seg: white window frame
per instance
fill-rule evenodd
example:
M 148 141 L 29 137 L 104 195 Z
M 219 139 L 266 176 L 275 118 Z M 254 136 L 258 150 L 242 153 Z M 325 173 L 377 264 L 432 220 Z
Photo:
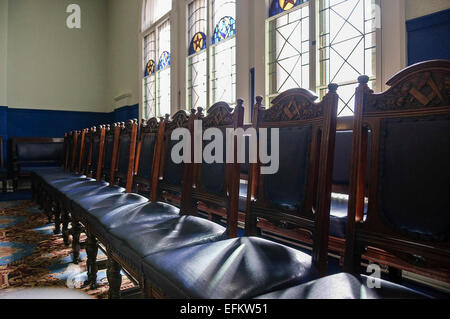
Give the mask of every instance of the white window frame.
M 406 35 L 403 23 L 405 0 L 375 0 L 375 4 L 381 9 L 381 28 L 376 29 L 376 73 L 375 80 L 377 93 L 387 88 L 385 82 L 394 74 L 406 66 Z M 272 0 L 266 0 L 263 14 L 262 8 L 255 8 L 256 14 L 259 18 L 254 20 L 255 42 L 264 38 L 264 61 L 258 61 L 258 55 L 253 56 L 256 71 L 255 84 L 255 95 L 263 95 L 266 106 L 270 106 L 269 101 L 273 96 L 269 90 L 270 79 L 268 73 L 269 49 L 268 28 L 268 22 L 289 12 L 283 12 L 273 17 L 269 17 L 269 11 Z M 309 89 L 319 95 L 320 82 L 319 40 L 319 0 L 308 0 L 310 1 L 291 10 L 298 10 L 304 5 L 309 5 L 310 33 L 310 74 Z M 264 35 L 261 31 L 262 22 L 258 21 L 263 16 L 265 17 L 264 26 Z M 383 60 L 382 56 L 391 57 L 393 52 L 397 52 L 394 60 L 387 58 Z M 258 80 L 262 72 L 264 81 Z M 394 19 L 395 15 L 400 18 Z

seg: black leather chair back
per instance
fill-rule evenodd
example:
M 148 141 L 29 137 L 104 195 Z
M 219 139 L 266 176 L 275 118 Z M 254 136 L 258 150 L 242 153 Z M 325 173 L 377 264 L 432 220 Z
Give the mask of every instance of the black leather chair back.
M 402 71 L 388 82 L 390 89 L 382 93 L 374 94 L 367 86 L 368 78 L 364 76 L 359 78 L 360 85 L 357 91 L 355 115 L 349 210 L 349 221 L 347 225 L 347 239 L 346 268 L 350 271 L 356 271 L 363 251 L 369 246 L 387 250 L 403 260 L 425 268 L 443 267 L 450 273 L 450 171 L 447 166 L 450 161 L 450 93 L 448 86 L 450 75 L 450 61 L 438 60 L 415 65 Z M 369 187 L 369 203 L 366 221 L 362 219 L 362 187 L 369 176 L 371 181 Z M 370 129 L 372 140 L 370 153 L 366 152 L 367 138 Z M 369 158 L 371 165 L 369 173 L 361 168 Z
M 273 106 L 266 111 L 261 104 L 263 98 L 258 98 L 258 103 L 255 107 L 254 124 L 258 131 L 261 146 L 261 129 L 267 129 L 267 135 L 268 155 L 276 151 L 272 144 L 271 134 L 273 130 L 279 130 L 279 169 L 275 174 L 261 175 L 262 163 L 251 164 L 250 185 L 246 224 L 246 235 L 258 235 L 257 221 L 263 219 L 282 229 L 301 229 L 309 232 L 313 243 L 313 263 L 321 274 L 325 274 L 327 267 L 329 215 L 331 196 L 331 185 L 336 129 L 338 97 L 336 93 L 337 85 L 330 85 L 330 91 L 319 104 L 314 102 L 317 98 L 309 91 L 302 89 L 292 89 L 281 94 L 272 102 Z
M 221 102 L 217 103 L 210 108 L 206 117 L 203 117 L 202 109 L 198 110 L 197 119 L 202 121 L 203 135 L 207 130 L 214 129 L 221 133 L 223 150 L 214 149 L 213 155 L 219 155 L 217 152 L 222 152 L 222 157 L 212 163 L 206 163 L 204 157 L 202 163 L 194 164 L 194 172 L 192 198 L 194 204 L 200 202 L 208 206 L 212 205 L 218 208 L 225 208 L 227 213 L 227 228 L 229 237 L 237 237 L 237 222 L 239 195 L 240 171 L 240 164 L 235 161 L 234 163 L 227 163 L 227 141 L 227 129 L 236 129 L 243 128 L 243 122 L 244 112 L 243 101 L 239 100 L 234 111 L 227 103 Z M 216 141 L 203 141 L 203 152 L 207 147 Z M 233 158 L 235 153 L 233 148 L 233 154 Z M 192 136 L 195 133 L 191 131 Z M 218 135 L 213 138 L 219 138 Z
M 121 129 L 119 137 L 119 144 L 117 158 L 116 174 L 115 175 L 116 180 L 116 184 L 122 186 L 126 187 L 128 192 L 132 191 L 133 176 L 134 172 L 135 157 L 137 138 L 137 126 L 138 128 L 137 120 L 130 120 L 126 123 L 121 123 Z
M 158 188 L 158 198 L 162 199 L 166 198 L 166 194 L 180 198 L 182 193 L 182 182 L 185 172 L 185 165 L 182 163 L 178 164 L 173 162 L 171 156 L 173 147 L 179 142 L 171 140 L 172 134 L 176 129 L 182 129 L 189 130 L 192 120 L 192 115 L 190 115 L 185 111 L 182 110 L 176 113 L 171 120 L 168 115 L 164 121 L 164 136 L 160 148 L 161 160 Z
M 151 195 L 152 187 L 154 185 L 154 179 L 153 177 L 155 164 L 160 165 L 154 162 L 160 159 L 157 159 L 157 144 L 160 132 L 160 123 L 156 117 L 149 120 L 143 120 L 140 127 L 136 155 L 137 155 L 134 180 L 133 185 L 134 191 L 148 197 Z M 164 119 L 160 121 L 163 123 Z
M 101 179 L 102 174 L 101 173 L 101 167 L 99 167 L 99 162 L 101 162 L 104 152 L 105 126 L 99 126 L 92 129 L 91 136 L 91 145 L 92 143 L 91 150 L 90 163 L 88 171 L 90 176 L 97 179 Z
M 120 131 L 120 127 L 117 123 L 112 125 L 107 125 L 105 129 L 105 140 L 103 160 L 102 179 L 108 182 L 113 182 L 115 173 L 115 165 L 117 156 L 116 155 L 119 142 L 118 139 Z

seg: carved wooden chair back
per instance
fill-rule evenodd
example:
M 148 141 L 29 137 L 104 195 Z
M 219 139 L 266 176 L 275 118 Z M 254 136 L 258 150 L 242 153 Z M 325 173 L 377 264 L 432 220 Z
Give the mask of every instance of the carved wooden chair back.
M 87 172 L 87 167 L 91 150 L 90 129 L 85 129 L 81 131 L 80 151 L 78 161 L 77 172 L 81 174 L 86 174 Z
M 331 84 L 328 93 L 321 102 L 315 103 L 316 97 L 309 91 L 302 89 L 292 89 L 281 94 L 272 102 L 273 106 L 266 110 L 261 107 L 262 98 L 258 97 L 254 117 L 254 128 L 258 130 L 259 146 L 262 138 L 267 139 L 268 153 L 277 152 L 275 145 L 276 140 L 272 141 L 270 137 L 274 133 L 279 132 L 279 169 L 275 174 L 261 175 L 261 169 L 263 165 L 259 162 L 250 166 L 249 185 L 246 219 L 246 235 L 251 236 L 258 235 L 258 220 L 263 219 L 282 229 L 301 229 L 309 233 L 313 244 L 312 259 L 313 265 L 321 275 L 325 275 L 327 271 L 329 216 L 331 196 L 331 182 L 335 142 L 338 97 L 336 93 L 337 85 Z M 263 135 L 261 129 L 267 129 L 267 136 Z
M 156 198 L 162 201 L 171 201 L 176 205 L 182 206 L 182 210 L 189 209 L 189 205 L 182 205 L 180 201 L 184 203 L 182 199 L 181 200 L 182 194 L 183 183 L 186 183 L 185 177 L 186 173 L 186 167 L 181 163 L 175 163 L 172 159 L 172 150 L 178 142 L 172 140 L 172 133 L 177 129 L 182 129 L 187 133 L 192 124 L 195 111 L 190 115 L 185 111 L 182 110 L 178 112 L 171 118 L 168 114 L 162 124 L 163 136 L 160 143 L 157 146 L 157 152 L 161 158 L 159 159 L 160 165 L 154 171 L 157 176 L 157 179 L 154 175 L 153 180 L 159 180 L 158 183 Z
M 213 206 L 226 209 L 227 219 L 227 233 L 230 238 L 237 237 L 238 225 L 239 188 L 240 178 L 240 165 L 237 160 L 237 135 L 228 136 L 228 129 L 236 130 L 243 128 L 244 109 L 242 100 L 238 100 L 236 108 L 233 110 L 226 102 L 219 102 L 212 106 L 208 111 L 206 117 L 203 116 L 203 110 L 199 109 L 197 113 L 197 120 L 201 120 L 202 128 L 199 128 L 202 137 L 208 138 L 210 142 L 204 141 L 194 136 L 195 132 L 191 128 L 191 134 L 196 140 L 195 142 L 201 144 L 200 152 L 206 151 L 215 157 L 213 162 L 207 163 L 205 158 L 195 160 L 194 164 L 189 166 L 193 167 L 193 173 L 191 199 L 194 207 L 198 207 L 199 203 L 209 206 Z M 211 136 L 206 136 L 207 131 L 211 132 Z M 229 145 L 226 143 L 233 143 Z
M 78 162 L 77 160 L 79 157 L 81 146 L 81 132 L 77 131 L 73 131 L 72 134 L 72 150 L 71 155 L 70 168 L 71 172 L 76 172 L 78 165 L 77 167 Z
M 135 175 L 133 181 L 133 191 L 148 197 L 153 201 L 157 201 L 157 190 L 158 176 L 160 161 L 160 147 L 157 146 L 161 144 L 164 137 L 164 127 L 165 123 L 163 118 L 159 120 L 156 117 L 149 120 L 143 120 L 140 127 L 136 153 Z
M 115 179 L 115 184 L 125 187 L 127 192 L 130 193 L 132 192 L 134 169 L 136 150 L 138 124 L 137 120 L 130 120 L 126 123 L 121 123 L 120 128 L 119 142 L 117 154 L 116 168 Z
M 360 77 L 356 95 L 350 185 L 350 196 L 348 216 L 345 267 L 347 271 L 358 272 L 362 253 L 370 246 L 390 252 L 403 261 L 420 269 L 434 270 L 439 269 L 445 272 L 450 282 L 450 171 L 448 167 L 450 160 L 450 61 L 437 60 L 414 65 L 404 70 L 395 76 L 387 83 L 390 87 L 387 91 L 377 94 L 373 93 L 368 86 L 368 77 L 364 76 Z M 368 212 L 364 221 L 363 214 L 365 180 L 370 177 Z M 367 155 L 370 154 L 370 171 L 366 172 Z M 369 153 L 368 148 L 368 131 L 371 131 L 371 148 Z
M 90 145 L 91 143 L 90 150 L 89 161 L 87 167 L 87 174 L 88 176 L 97 180 L 101 180 L 102 176 L 102 160 L 104 157 L 105 138 L 105 134 L 106 130 L 104 125 L 100 125 L 100 126 L 92 128 L 90 134 Z
M 119 142 L 120 129 L 120 125 L 117 123 L 113 123 L 115 124 L 105 126 L 105 134 L 104 149 L 103 156 L 101 161 L 102 165 L 101 173 L 102 175 L 101 179 L 110 183 L 113 183 L 115 176 L 115 170 L 117 158 L 117 154 Z

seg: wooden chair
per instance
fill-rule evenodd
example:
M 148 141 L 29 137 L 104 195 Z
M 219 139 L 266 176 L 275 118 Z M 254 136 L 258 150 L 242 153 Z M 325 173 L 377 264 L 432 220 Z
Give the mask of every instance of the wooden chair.
M 345 258 L 345 270 L 359 275 L 361 262 L 372 248 L 388 253 L 386 263 L 392 262 L 390 255 L 403 262 L 402 269 L 450 283 L 450 244 L 449 240 L 450 220 L 450 171 L 447 167 L 450 159 L 450 92 L 449 88 L 450 74 L 450 61 L 438 60 L 414 65 L 400 72 L 387 83 L 390 87 L 386 92 L 375 94 L 367 87 L 368 77 L 364 76 L 359 78 L 359 85 L 356 94 L 350 185 L 350 193 Z M 370 177 L 368 213 L 365 219 L 363 213 L 366 179 Z M 370 154 L 367 146 L 369 130 L 371 133 Z M 370 172 L 366 173 L 366 162 L 370 161 Z
M 281 144 L 280 170 L 272 175 L 260 175 L 261 163 L 251 164 L 249 177 L 250 181 L 247 210 L 246 235 L 251 237 L 235 238 L 158 252 L 144 258 L 143 267 L 146 280 L 150 282 L 152 291 L 156 297 L 197 299 L 206 298 L 221 299 L 236 298 L 252 298 L 269 291 L 303 282 L 307 282 L 321 275 L 325 275 L 327 266 L 329 209 L 331 190 L 331 178 L 338 97 L 336 93 L 337 85 L 330 85 L 330 91 L 321 103 L 315 103 L 311 93 L 304 90 L 294 90 L 286 92 L 274 101 L 274 107 L 266 111 L 256 108 L 254 128 L 279 129 L 282 141 L 288 134 L 290 143 Z M 258 220 L 266 219 L 278 226 L 307 228 L 314 237 L 314 250 L 312 256 L 291 248 L 254 236 L 258 234 Z M 290 196 L 289 198 L 278 197 L 277 191 Z M 236 229 L 237 215 L 231 222 Z M 239 176 L 239 166 L 235 167 L 235 176 Z M 233 186 L 237 189 L 238 185 L 235 180 Z M 276 181 L 282 180 L 283 186 Z
M 297 143 L 284 143 L 280 148 L 280 169 L 278 173 L 273 175 L 260 175 L 261 164 L 252 164 L 250 174 L 250 185 L 248 195 L 246 230 L 247 235 L 258 235 L 258 223 L 262 220 L 269 222 L 274 226 L 283 229 L 304 229 L 310 234 L 313 245 L 312 257 L 314 265 L 322 276 L 327 273 L 329 215 L 331 196 L 331 181 L 335 143 L 337 112 L 337 85 L 329 85 L 330 93 L 318 104 L 314 103 L 315 97 L 308 91 L 301 89 L 290 90 L 280 95 L 272 102 L 273 106 L 266 111 L 258 106 L 255 109 L 255 128 L 280 129 L 280 141 L 300 141 Z
M 195 214 L 197 214 L 201 206 L 205 211 L 205 207 L 224 211 L 226 220 L 228 237 L 231 238 L 237 237 L 238 222 L 239 202 L 240 164 L 236 162 L 237 156 L 233 163 L 227 163 L 226 159 L 227 153 L 226 145 L 227 147 L 226 133 L 227 129 L 243 129 L 243 119 L 244 115 L 243 100 L 238 100 L 236 108 L 234 112 L 226 103 L 218 103 L 209 109 L 206 117 L 203 117 L 203 109 L 198 109 L 197 120 L 202 120 L 203 134 L 209 129 L 213 128 L 222 132 L 224 138 L 223 145 L 224 146 L 222 163 L 216 163 L 208 164 L 203 161 L 193 165 L 193 188 L 191 194 L 191 199 L 194 207 L 197 207 Z M 235 150 L 237 150 L 237 145 L 235 142 Z
M 125 187 L 128 193 L 132 192 L 134 170 L 136 151 L 137 137 L 137 133 L 138 127 L 137 120 L 131 120 L 126 123 L 121 123 L 121 132 L 120 132 L 118 149 L 117 158 L 114 177 L 114 184 L 119 185 Z

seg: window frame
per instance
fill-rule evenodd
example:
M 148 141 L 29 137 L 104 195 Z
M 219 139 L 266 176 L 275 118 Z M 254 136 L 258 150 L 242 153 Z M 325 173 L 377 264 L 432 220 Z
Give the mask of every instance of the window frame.
M 187 34 L 184 48 L 185 66 L 184 68 L 185 72 L 185 109 L 191 109 L 189 98 L 190 94 L 189 81 L 189 60 L 194 57 L 204 53 L 206 53 L 206 105 L 202 108 L 208 109 L 213 105 L 212 98 L 212 92 L 213 82 L 211 73 L 212 71 L 211 64 L 213 63 L 212 52 L 216 47 L 233 39 L 235 39 L 234 49 L 235 47 L 235 60 L 237 65 L 237 45 L 238 25 L 237 20 L 236 22 L 236 31 L 234 35 L 214 44 L 212 42 L 213 34 L 216 26 L 214 25 L 212 20 L 213 14 L 212 10 L 213 10 L 212 0 L 205 0 L 206 4 L 206 33 L 207 41 L 205 49 L 190 55 L 188 53 L 190 44 L 192 39 L 188 38 Z M 189 31 L 189 5 L 196 0 L 185 0 L 185 30 Z M 236 20 L 237 16 L 238 2 L 241 0 L 235 0 L 236 4 L 236 10 L 234 19 Z M 237 85 L 236 83 L 234 95 L 236 96 L 237 92 Z M 231 105 L 235 103 L 235 101 L 228 101 Z M 236 67 L 235 77 L 237 77 L 237 66 Z
M 269 9 L 273 0 L 268 0 L 265 7 L 266 12 L 265 28 L 264 32 L 265 54 L 264 70 L 265 86 L 265 92 L 264 96 L 265 104 L 270 107 L 270 100 L 283 92 L 274 93 L 270 92 L 271 80 L 269 66 L 270 62 L 269 52 L 271 51 L 269 34 L 270 30 L 270 25 L 273 21 L 290 13 L 296 10 L 300 10 L 306 6 L 309 7 L 309 79 L 309 85 L 308 89 L 314 92 L 320 97 L 320 91 L 327 88 L 329 83 L 325 85 L 321 84 L 320 74 L 321 70 L 320 51 L 320 2 L 324 0 L 310 0 L 295 7 L 287 11 L 269 17 Z M 382 79 L 382 28 L 375 28 L 375 48 L 376 52 L 375 63 L 375 75 L 369 78 L 375 83 L 377 92 L 383 90 Z M 381 0 L 374 0 L 374 5 L 381 9 Z M 357 83 L 357 78 L 340 84 L 350 84 Z
M 139 115 L 142 119 L 148 116 L 144 114 L 145 106 L 145 99 L 144 82 L 145 78 L 143 75 L 146 65 L 144 61 L 145 38 L 153 32 L 155 33 L 155 53 L 158 55 L 159 51 L 159 36 L 158 32 L 160 27 L 169 21 L 170 25 L 170 31 L 171 35 L 170 44 L 171 63 L 169 67 L 170 69 L 170 82 L 173 83 L 173 74 L 172 70 L 173 60 L 173 56 L 172 52 L 173 46 L 173 27 L 172 23 L 174 15 L 174 3 L 177 1 L 172 1 L 172 9 L 162 16 L 145 29 L 142 29 L 144 16 L 144 7 L 143 5 L 144 1 L 139 1 L 139 12 L 141 16 L 141 22 L 139 25 L 139 84 L 140 100 Z M 154 107 L 154 112 L 159 112 L 158 101 L 158 78 L 157 78 L 159 70 L 154 71 L 155 77 L 155 98 L 156 104 Z M 156 55 L 155 64 L 159 66 L 159 58 L 161 57 L 157 56 Z M 170 100 L 172 101 L 172 84 L 170 90 Z M 159 117 L 159 114 L 155 113 L 152 117 Z M 172 102 L 171 103 L 171 112 L 172 110 Z

